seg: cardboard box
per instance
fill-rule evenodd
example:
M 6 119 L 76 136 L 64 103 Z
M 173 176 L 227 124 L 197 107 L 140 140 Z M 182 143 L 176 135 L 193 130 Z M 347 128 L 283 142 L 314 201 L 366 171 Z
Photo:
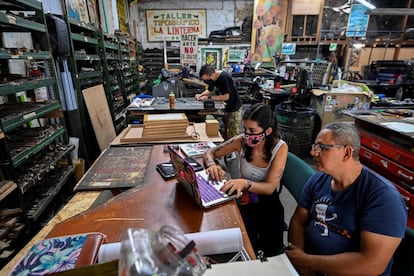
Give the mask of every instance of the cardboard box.
M 205 120 L 206 126 L 206 132 L 207 136 L 218 136 L 219 130 L 219 122 L 217 120 L 213 119 L 214 120 Z
M 313 108 L 320 119 L 320 127 L 332 122 L 345 121 L 354 121 L 353 118 L 342 113 L 343 110 L 366 110 L 370 108 L 370 98 L 367 93 L 361 92 L 340 92 L 328 91 L 313 89 L 312 94 L 310 105 Z

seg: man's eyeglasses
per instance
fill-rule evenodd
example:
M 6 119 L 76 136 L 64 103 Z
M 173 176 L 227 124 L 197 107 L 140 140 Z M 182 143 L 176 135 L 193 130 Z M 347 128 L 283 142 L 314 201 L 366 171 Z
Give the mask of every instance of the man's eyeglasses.
M 311 150 L 316 152 L 319 153 L 323 150 L 326 149 L 335 147 L 338 148 L 344 147 L 346 145 L 338 144 L 312 144 L 312 148 Z

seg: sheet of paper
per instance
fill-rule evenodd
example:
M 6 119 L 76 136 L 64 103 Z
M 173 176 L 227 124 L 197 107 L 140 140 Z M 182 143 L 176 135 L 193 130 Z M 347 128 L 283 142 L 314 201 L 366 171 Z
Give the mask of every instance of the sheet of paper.
M 267 275 L 290 276 L 300 276 L 290 262 L 286 254 L 282 254 L 277 256 L 268 258 L 268 261 L 262 262 L 259 260 L 255 260 L 243 262 L 235 262 L 219 264 L 212 265 L 211 269 L 207 269 L 203 276 L 230 275 L 244 276 L 259 275 Z
M 407 133 L 411 133 L 414 132 L 414 124 L 409 123 L 395 122 L 385 122 L 380 124 L 382 125 L 396 131 Z

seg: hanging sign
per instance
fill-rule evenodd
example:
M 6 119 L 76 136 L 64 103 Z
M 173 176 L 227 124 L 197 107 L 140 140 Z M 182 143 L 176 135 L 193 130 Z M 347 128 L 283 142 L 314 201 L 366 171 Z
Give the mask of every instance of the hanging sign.
M 337 47 L 337 43 L 330 43 L 329 47 L 329 51 L 332 51 L 330 52 L 335 51 L 336 51 Z
M 365 37 L 369 21 L 369 14 L 365 14 L 368 9 L 367 7 L 361 4 L 353 4 L 351 7 L 350 16 L 349 14 L 346 33 L 346 37 Z
M 196 64 L 197 62 L 198 40 L 198 35 L 196 34 L 183 34 L 181 35 L 180 46 L 180 63 L 183 64 Z
M 282 43 L 282 54 L 287 55 L 294 55 L 296 51 L 296 43 Z
M 180 41 L 181 35 L 188 34 L 196 34 L 202 38 L 206 38 L 206 10 L 193 10 L 190 9 L 186 10 L 146 10 L 146 17 L 148 37 L 148 41 L 152 42 L 159 41 Z

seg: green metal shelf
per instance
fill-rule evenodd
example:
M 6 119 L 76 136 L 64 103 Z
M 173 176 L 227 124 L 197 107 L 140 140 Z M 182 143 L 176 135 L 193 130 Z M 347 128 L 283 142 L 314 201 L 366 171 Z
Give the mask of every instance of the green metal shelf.
M 88 61 L 92 60 L 91 61 L 95 60 L 97 61 L 101 60 L 99 56 L 97 55 L 78 54 L 75 54 L 74 56 L 75 60 L 80 61 Z
M 46 26 L 43 24 L 34 21 L 21 18 L 17 16 L 8 14 L 6 15 L 4 12 L 0 12 L 0 23 L 2 23 L 23 28 L 40 32 L 46 32 Z
M 71 33 L 71 38 L 76 41 L 87 43 L 94 44 L 92 45 L 97 45 L 98 43 L 98 39 L 91 37 L 75 33 Z
M 13 1 L 9 1 L 16 4 L 20 4 L 26 7 L 38 10 L 39 11 L 43 10 L 42 9 L 42 5 L 41 2 L 33 0 L 15 0 Z
M 29 80 L 27 80 L 23 79 L 15 81 L 2 84 L 0 84 L 0 95 L 8 95 L 21 91 L 33 90 L 33 89 L 46 86 L 54 85 L 56 82 L 55 78 L 51 77 L 46 78 Z
M 109 42 L 105 41 L 104 43 L 104 47 L 108 49 L 117 50 L 119 50 L 119 46 L 116 44 Z
M 65 184 L 74 170 L 74 166 L 68 166 L 62 174 L 58 181 L 57 181 L 56 185 L 50 187 L 48 191 L 47 192 L 47 197 L 42 199 L 42 201 L 38 208 L 35 212 L 31 212 L 27 215 L 30 220 L 37 221 L 41 215 L 52 201 Z
M 12 54 L 5 50 L 0 50 L 0 59 L 15 59 L 34 60 L 43 60 L 52 59 L 52 57 L 51 52 L 47 51 L 45 51 L 34 53 L 24 53 L 16 55 Z
M 97 32 L 97 30 L 95 26 L 91 24 L 80 21 L 72 18 L 68 17 L 68 22 L 73 25 L 95 32 Z
M 94 71 L 90 72 L 82 72 L 77 75 L 79 75 L 79 79 L 81 80 L 94 78 L 102 76 L 102 72 L 100 71 Z
M 50 144 L 57 138 L 61 136 L 65 133 L 65 129 L 61 126 L 56 129 L 56 130 L 53 134 L 39 142 L 38 144 L 32 147 L 27 149 L 12 157 L 12 163 L 13 167 L 16 167 L 20 165 L 26 161 L 26 160 L 34 155 Z
M 5 120 L 1 120 L 4 132 L 7 132 L 32 120 L 36 118 L 40 118 L 45 115 L 54 111 L 58 110 L 60 107 L 60 103 L 58 102 L 52 102 L 43 106 L 42 106 L 35 110 L 31 110 L 27 113 L 16 116 L 15 116 L 11 119 Z M 18 103 L 22 105 L 25 103 Z
M 45 160 L 41 161 L 38 167 L 37 173 L 33 174 L 34 173 L 32 172 L 26 172 L 26 175 L 22 175 L 27 177 L 27 174 L 32 174 L 32 181 L 27 181 L 22 183 L 18 181 L 18 187 L 19 185 L 21 191 L 23 194 L 27 192 L 30 188 L 37 185 L 39 181 L 39 179 L 43 179 L 45 175 L 49 173 L 50 169 L 51 168 L 56 167 L 59 161 L 61 160 L 71 152 L 76 147 L 73 145 L 68 145 L 66 149 L 54 155 L 52 161 L 49 157 L 46 162 Z

